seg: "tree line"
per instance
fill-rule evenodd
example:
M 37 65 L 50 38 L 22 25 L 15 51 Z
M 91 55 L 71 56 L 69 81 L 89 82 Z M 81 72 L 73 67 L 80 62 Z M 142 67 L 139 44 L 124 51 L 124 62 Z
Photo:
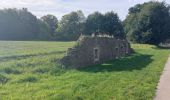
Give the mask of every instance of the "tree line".
M 91 35 L 92 33 L 96 33 L 112 35 L 117 38 L 121 38 L 125 39 L 125 38 L 132 42 L 137 43 L 141 43 L 158 44 L 167 40 L 170 39 L 170 7 L 167 3 L 163 2 L 154 1 L 150 1 L 142 4 L 138 4 L 133 7 L 129 8 L 129 12 L 125 20 L 121 21 L 116 13 L 112 11 L 103 14 L 99 12 L 95 12 L 85 17 L 81 10 L 72 12 L 63 16 L 60 21 L 53 15 L 46 15 L 40 18 L 38 18 L 31 13 L 25 8 L 21 9 L 0 9 L 0 40 L 75 40 L 82 34 L 87 35 Z

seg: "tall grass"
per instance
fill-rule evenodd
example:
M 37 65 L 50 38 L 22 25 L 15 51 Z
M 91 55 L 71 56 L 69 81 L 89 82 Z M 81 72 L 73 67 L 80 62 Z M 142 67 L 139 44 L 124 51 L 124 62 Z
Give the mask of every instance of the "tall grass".
M 0 99 L 4 100 L 9 99 L 13 99 L 28 100 L 33 99 L 37 100 L 41 99 L 68 100 L 152 100 L 155 94 L 156 86 L 165 63 L 168 57 L 169 51 L 168 49 L 161 49 L 151 45 L 145 45 L 133 44 L 132 46 L 136 52 L 130 56 L 117 60 L 109 61 L 103 64 L 92 66 L 86 68 L 76 69 L 62 69 L 58 61 L 60 59 L 64 56 L 66 50 L 74 45 L 74 42 L 30 42 L 16 41 L 18 42 L 10 41 L 2 41 L 0 44 L 0 80 L 6 80 L 0 86 Z

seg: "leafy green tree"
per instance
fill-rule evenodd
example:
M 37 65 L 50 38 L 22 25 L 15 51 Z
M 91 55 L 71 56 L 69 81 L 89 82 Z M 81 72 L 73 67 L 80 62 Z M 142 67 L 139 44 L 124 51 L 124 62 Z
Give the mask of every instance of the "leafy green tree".
M 149 1 L 151 2 L 149 2 L 142 4 L 135 5 L 135 6 L 129 9 L 129 13 L 127 17 L 124 22 L 124 28 L 127 35 L 128 40 L 132 41 L 133 42 L 141 43 L 158 44 L 161 42 L 165 41 L 166 39 L 170 38 L 170 27 L 169 29 L 170 23 L 170 6 L 163 2 Z
M 82 11 L 78 11 L 76 12 L 72 12 L 63 16 L 59 24 L 59 26 L 57 30 L 58 36 L 60 35 L 64 36 L 68 36 L 70 37 L 70 35 L 74 36 L 70 38 L 74 38 L 74 37 L 77 38 L 77 36 L 81 35 L 79 34 L 83 32 L 84 23 L 85 21 L 85 17 Z
M 104 20 L 102 24 L 103 25 L 103 29 L 102 27 L 104 33 L 106 33 L 110 35 L 112 35 L 119 38 L 125 38 L 125 34 L 122 23 L 119 18 L 117 14 L 112 11 L 111 12 L 107 12 L 104 16 Z
M 125 38 L 125 35 L 122 23 L 119 18 L 117 14 L 112 11 L 110 12 L 108 12 L 105 14 L 104 15 L 99 12 L 95 12 L 92 14 L 90 14 L 87 18 L 85 28 L 85 33 L 87 34 L 98 33 L 102 34 L 103 32 L 103 34 L 114 35 L 116 37 L 121 38 Z
M 85 34 L 99 33 L 103 32 L 103 26 L 104 16 L 99 12 L 95 12 L 91 14 L 87 17 L 87 18 L 85 26 Z
M 39 19 L 38 18 L 39 30 L 38 37 L 36 37 L 40 40 L 50 40 L 51 38 L 50 29 L 49 25 L 45 22 Z
M 51 15 L 47 15 L 40 18 L 43 20 L 47 25 L 48 23 L 48 25 L 50 29 L 50 33 L 52 37 L 55 35 L 55 31 L 58 27 L 58 20 L 55 16 Z
M 37 34 L 39 31 L 39 27 L 38 22 L 36 17 L 29 12 L 28 12 L 26 8 L 21 9 L 17 9 L 13 8 L 15 9 L 1 9 L 0 12 L 0 39 L 7 40 L 29 40 L 36 39 L 38 34 Z

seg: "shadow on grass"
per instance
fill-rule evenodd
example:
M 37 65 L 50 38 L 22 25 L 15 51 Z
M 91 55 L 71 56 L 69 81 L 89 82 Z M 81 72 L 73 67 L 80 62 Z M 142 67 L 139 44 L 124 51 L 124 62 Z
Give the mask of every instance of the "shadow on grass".
M 66 53 L 63 51 L 57 51 L 57 52 L 43 53 L 35 54 L 21 55 L 17 55 L 2 57 L 0 57 L 0 62 L 3 62 L 13 60 L 17 60 L 26 59 L 30 57 L 35 57 L 44 56 L 56 54 L 55 55 L 62 53 Z
M 98 65 L 90 66 L 86 68 L 81 68 L 76 70 L 82 71 L 89 72 L 97 73 L 95 72 L 105 72 L 120 71 L 125 71 L 140 70 L 143 68 L 147 67 L 147 65 L 151 63 L 153 60 L 151 59 L 152 55 L 145 55 L 136 53 L 128 57 L 123 58 L 118 60 L 114 60 L 103 64 Z

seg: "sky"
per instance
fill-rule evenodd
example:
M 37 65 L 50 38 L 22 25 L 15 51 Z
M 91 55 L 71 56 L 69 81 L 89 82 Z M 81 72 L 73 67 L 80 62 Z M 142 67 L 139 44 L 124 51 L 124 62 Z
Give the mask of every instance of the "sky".
M 109 12 L 107 11 L 112 11 L 117 12 L 121 20 L 125 19 L 128 13 L 128 9 L 136 4 L 146 2 L 151 0 L 0 0 L 0 9 L 7 8 L 28 8 L 28 10 L 38 17 L 38 18 L 44 15 L 51 14 L 55 15 L 58 19 L 62 19 L 60 18 L 65 14 L 69 13 L 72 11 L 82 10 L 85 15 L 86 16 L 87 16 L 91 13 L 98 11 L 102 13 Z M 165 1 L 170 4 L 170 0 L 156 0 L 159 1 Z

